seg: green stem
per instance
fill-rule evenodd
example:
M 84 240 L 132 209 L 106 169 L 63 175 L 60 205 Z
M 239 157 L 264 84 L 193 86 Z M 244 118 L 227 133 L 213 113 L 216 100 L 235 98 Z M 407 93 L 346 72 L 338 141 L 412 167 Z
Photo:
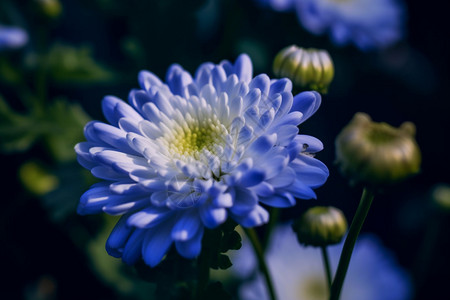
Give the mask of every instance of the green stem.
M 332 281 L 330 266 L 328 253 L 326 245 L 321 247 L 322 256 L 324 264 L 325 272 L 328 285 L 328 288 L 331 289 Z
M 278 222 L 278 221 L 280 214 L 280 208 L 272 207 L 270 209 L 270 217 L 269 222 L 267 225 L 266 229 L 262 243 L 262 248 L 264 252 L 267 248 L 270 237 L 271 234 L 273 229 Z
M 198 261 L 198 277 L 196 293 L 196 299 L 200 300 L 203 296 L 203 294 L 209 282 L 210 274 L 211 249 L 208 247 L 203 247 L 200 255 Z
M 358 208 L 350 226 L 348 234 L 346 238 L 334 280 L 331 287 L 330 300 L 339 300 L 340 294 L 344 281 L 351 257 L 355 243 L 359 234 L 366 217 L 370 208 L 374 196 L 373 192 L 365 188 L 362 195 Z
M 263 250 L 263 249 L 256 232 L 253 228 L 243 228 L 247 236 L 250 240 L 254 249 L 259 265 L 259 267 L 265 278 L 270 297 L 271 300 L 276 300 L 276 296 L 269 270 L 265 261 Z

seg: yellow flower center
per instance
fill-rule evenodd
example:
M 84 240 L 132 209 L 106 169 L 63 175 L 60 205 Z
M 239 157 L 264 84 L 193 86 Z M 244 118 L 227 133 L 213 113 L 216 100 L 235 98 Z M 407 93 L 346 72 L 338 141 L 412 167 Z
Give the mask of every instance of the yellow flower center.
M 215 154 L 217 147 L 224 144 L 224 137 L 226 133 L 226 130 L 215 115 L 208 118 L 198 119 L 191 119 L 183 126 L 176 126 L 175 130 L 172 134 L 170 138 L 165 138 L 168 142 L 168 148 L 171 153 L 175 155 L 186 156 L 191 156 L 197 158 L 200 153 L 205 150 Z

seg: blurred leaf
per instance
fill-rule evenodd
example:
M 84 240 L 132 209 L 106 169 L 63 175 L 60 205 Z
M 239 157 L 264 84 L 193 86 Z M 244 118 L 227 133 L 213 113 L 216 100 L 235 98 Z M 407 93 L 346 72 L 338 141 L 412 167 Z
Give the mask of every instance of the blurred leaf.
M 31 192 L 37 195 L 43 195 L 55 189 L 59 185 L 59 181 L 57 177 L 41 164 L 35 161 L 28 161 L 21 165 L 19 169 L 19 177 L 23 185 Z
M 90 119 L 88 115 L 83 110 L 79 104 L 75 103 L 70 103 L 63 99 L 57 99 L 48 109 L 46 116 L 46 121 L 54 127 L 54 130 L 47 132 L 44 137 L 47 146 L 55 159 L 59 161 L 69 161 L 75 159 L 76 155 L 74 149 L 75 144 L 83 140 L 83 129 L 85 125 Z
M 54 82 L 62 84 L 91 84 L 109 81 L 115 78 L 113 72 L 95 61 L 89 47 L 85 46 L 77 48 L 76 47 L 55 43 L 47 54 L 47 65 L 50 76 Z
M 18 83 L 21 79 L 21 75 L 19 71 L 14 66 L 11 62 L 11 60 L 10 60 L 5 57 L 0 57 L 0 81 L 4 81 L 11 84 L 16 83 Z
M 76 161 L 72 161 L 67 163 L 58 164 L 56 168 L 52 170 L 52 174 L 57 177 L 59 184 L 56 188 L 43 195 L 40 199 L 44 208 L 46 209 L 51 220 L 55 222 L 61 222 L 65 220 L 71 215 L 75 215 L 80 196 L 85 192 L 87 188 L 94 183 L 93 176 L 89 176 L 90 172 L 81 167 Z
M 34 121 L 33 117 L 19 114 L 12 110 L 3 98 L 0 97 L 0 151 L 7 153 L 27 151 L 36 140 L 40 134 L 46 129 L 42 126 Z

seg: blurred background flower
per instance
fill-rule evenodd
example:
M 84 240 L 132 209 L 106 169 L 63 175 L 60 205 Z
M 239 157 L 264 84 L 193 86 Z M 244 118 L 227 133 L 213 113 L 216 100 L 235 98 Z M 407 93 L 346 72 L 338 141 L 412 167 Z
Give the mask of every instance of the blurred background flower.
M 28 35 L 26 31 L 20 28 L 16 27 L 8 26 L 4 26 L 0 24 L 0 51 L 8 49 L 14 49 L 19 48 L 25 45 L 28 41 Z
M 319 249 L 312 247 L 303 247 L 298 244 L 295 234 L 289 225 L 281 225 L 274 230 L 268 246 L 266 256 L 273 279 L 277 293 L 278 299 L 292 300 L 296 299 L 309 300 L 328 300 L 327 283 Z M 395 256 L 389 249 L 385 248 L 379 238 L 371 234 L 366 234 L 361 236 L 356 245 L 349 268 L 342 292 L 341 299 L 346 300 L 404 300 L 411 299 L 411 283 L 409 275 L 397 262 Z M 262 275 L 252 273 L 251 263 L 256 264 L 251 247 L 248 246 L 248 241 L 244 240 L 242 249 L 233 256 L 234 267 L 230 270 L 239 276 L 245 275 L 249 281 L 240 288 L 240 299 L 250 300 L 255 299 L 269 299 Z M 335 272 L 343 244 L 343 242 L 338 245 L 329 247 L 329 251 L 332 273 Z
M 353 44 L 361 50 L 367 50 L 382 49 L 392 45 L 401 40 L 404 36 L 405 22 L 405 8 L 399 0 L 382 0 L 378 1 L 364 0 L 254 0 L 259 2 L 264 6 L 268 6 L 277 11 L 288 11 L 295 10 L 299 21 L 303 27 L 312 33 L 318 35 L 328 33 L 335 44 L 341 46 L 349 44 Z

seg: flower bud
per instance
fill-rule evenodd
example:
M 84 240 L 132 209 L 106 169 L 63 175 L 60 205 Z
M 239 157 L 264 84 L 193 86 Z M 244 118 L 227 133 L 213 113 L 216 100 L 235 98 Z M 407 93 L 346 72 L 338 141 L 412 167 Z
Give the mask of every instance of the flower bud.
M 294 231 L 296 232 L 299 243 L 306 246 L 312 245 L 310 246 L 318 247 L 336 244 L 340 242 L 344 236 L 347 230 L 347 221 L 342 211 L 334 207 L 329 207 L 317 206 L 309 209 L 298 219 L 292 225 Z
M 450 212 L 450 185 L 446 184 L 437 184 L 433 189 L 432 194 L 432 198 L 433 202 L 438 209 L 442 211 Z
M 336 162 L 340 167 L 341 172 L 346 176 L 350 177 L 353 182 L 361 182 L 375 187 L 400 181 L 419 172 L 421 160 L 421 153 L 415 139 L 415 127 L 413 123 L 409 122 L 403 123 L 399 128 L 395 128 L 386 123 L 379 123 L 373 122 L 367 114 L 361 113 L 356 113 L 352 120 L 341 132 L 336 139 Z
M 333 62 L 329 54 L 326 50 L 312 49 L 314 48 L 307 49 L 292 45 L 280 51 L 274 59 L 273 69 L 276 76 L 281 77 L 286 77 L 292 80 L 295 85 L 302 89 L 312 89 L 322 93 L 326 93 L 331 82 L 334 76 L 334 67 Z
M 61 15 L 62 10 L 62 6 L 59 0 L 35 0 L 35 1 L 40 12 L 45 16 L 51 18 L 55 18 Z

